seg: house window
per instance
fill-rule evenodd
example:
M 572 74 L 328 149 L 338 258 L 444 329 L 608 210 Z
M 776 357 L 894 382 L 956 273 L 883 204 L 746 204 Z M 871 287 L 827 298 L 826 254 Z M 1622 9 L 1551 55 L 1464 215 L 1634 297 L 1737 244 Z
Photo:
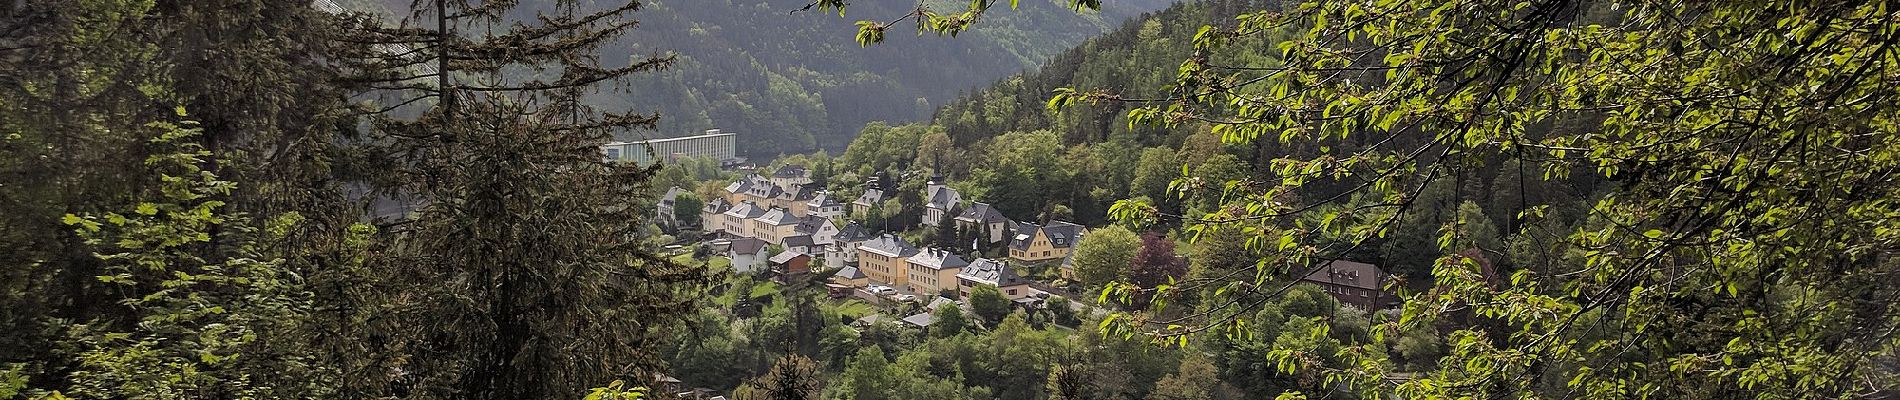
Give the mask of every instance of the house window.
M 1007 294 L 1011 296 L 1015 296 L 1017 294 L 1017 290 L 1015 289 L 1011 289 L 1007 291 Z

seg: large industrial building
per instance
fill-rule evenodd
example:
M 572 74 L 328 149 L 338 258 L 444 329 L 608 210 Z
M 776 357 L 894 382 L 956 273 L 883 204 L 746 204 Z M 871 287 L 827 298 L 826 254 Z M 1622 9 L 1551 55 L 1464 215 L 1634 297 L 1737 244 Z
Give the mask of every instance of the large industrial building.
M 684 157 L 709 157 L 724 163 L 729 163 L 737 160 L 735 134 L 731 133 L 723 133 L 718 129 L 709 129 L 703 135 L 628 142 L 614 142 L 603 145 L 602 149 L 607 159 L 633 161 L 643 165 L 649 165 L 657 161 L 669 161 Z

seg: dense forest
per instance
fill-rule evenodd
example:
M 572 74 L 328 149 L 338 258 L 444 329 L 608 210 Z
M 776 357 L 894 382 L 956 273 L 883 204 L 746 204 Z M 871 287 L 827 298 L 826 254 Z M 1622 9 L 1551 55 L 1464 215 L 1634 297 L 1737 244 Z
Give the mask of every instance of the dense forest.
M 853 27 L 835 14 L 811 11 L 792 13 L 808 1 L 719 0 L 654 2 L 641 26 L 627 36 L 629 54 L 664 52 L 680 55 L 676 67 L 636 83 L 623 94 L 609 93 L 596 97 L 601 104 L 623 105 L 664 114 L 658 134 L 681 135 L 716 128 L 745 135 L 739 153 L 760 158 L 824 149 L 839 152 L 861 126 L 870 121 L 918 121 L 963 90 L 1038 65 L 1055 53 L 1109 29 L 1129 17 L 1167 5 L 1167 0 L 1125 1 L 1103 11 L 1078 13 L 1054 0 L 1021 1 L 1019 9 L 985 18 L 983 26 L 957 38 L 905 37 L 865 49 L 849 41 Z M 909 3 L 875 1 L 860 4 L 861 9 L 900 13 L 909 9 Z M 924 6 L 939 9 L 961 6 L 957 1 L 928 1 Z M 623 53 L 608 51 L 605 57 L 624 57 Z
M 1209 1 L 1170 8 L 1058 55 L 1049 65 L 950 103 L 928 124 L 892 127 L 873 124 L 837 160 L 845 175 L 947 175 L 962 192 L 1025 221 L 1071 219 L 1102 228 L 1084 241 L 1075 258 L 1084 289 L 1119 311 L 1101 325 L 1123 335 L 1172 341 L 1216 356 L 1216 375 L 1227 382 L 1255 382 L 1300 375 L 1341 386 L 1297 388 L 1308 395 L 1441 398 L 1473 393 L 1562 394 L 1587 397 L 1764 398 L 1846 390 L 1862 383 L 1825 377 L 1865 376 L 1866 383 L 1893 381 L 1897 343 L 1884 329 L 1899 323 L 1889 302 L 1892 290 L 1841 288 L 1838 278 L 1882 288 L 1894 277 L 1888 196 L 1892 172 L 1885 147 L 1896 127 L 1878 102 L 1897 96 L 1878 72 L 1896 70 L 1890 9 L 1853 5 L 1749 9 L 1720 5 L 1646 7 L 1610 2 L 1532 2 L 1514 7 L 1486 2 L 1312 3 L 1281 9 L 1279 2 Z M 1282 300 L 1312 266 L 1336 260 L 1371 261 L 1394 275 L 1385 287 L 1408 297 L 1407 306 L 1360 316 L 1379 333 L 1365 341 L 1329 317 L 1310 332 L 1332 344 L 1277 342 L 1250 356 L 1222 339 L 1278 320 L 1258 314 L 1261 304 Z M 1184 243 L 1190 268 L 1157 280 L 1131 248 L 1149 249 L 1143 234 Z M 1085 247 L 1101 239 L 1113 261 L 1091 268 Z M 1798 25 L 1800 40 L 1758 34 Z M 1681 39 L 1704 35 L 1730 37 L 1742 46 Z M 1831 230 L 1847 226 L 1866 235 L 1851 240 Z M 1884 397 L 1891 384 L 1872 384 L 1866 393 Z M 1421 365 L 1412 354 L 1450 355 Z M 1264 359 L 1276 364 L 1264 370 L 1243 368 Z M 1851 251 L 1814 253 L 1806 245 Z
M 839 37 L 849 38 L 853 28 L 835 14 L 800 10 L 808 2 L 785 0 L 648 1 L 639 26 L 601 49 L 600 56 L 607 60 L 669 54 L 676 56 L 674 65 L 620 89 L 592 94 L 588 101 L 603 108 L 648 110 L 663 116 L 656 131 L 620 133 L 620 139 L 684 136 L 715 128 L 744 134 L 738 153 L 762 159 L 823 149 L 839 152 L 861 126 L 870 121 L 919 121 L 961 91 L 1038 65 L 1055 53 L 1109 29 L 1124 20 L 1167 5 L 1169 0 L 1126 1 L 1101 11 L 1079 13 L 1055 0 L 1023 1 L 1017 10 L 988 17 L 980 28 L 951 40 L 928 37 L 905 38 L 867 49 Z M 349 0 L 338 3 L 399 20 L 390 10 L 407 9 L 408 1 Z M 859 7 L 880 12 L 905 12 L 913 5 L 900 2 L 866 2 Z M 955 1 L 925 1 L 924 8 L 943 9 L 959 6 Z

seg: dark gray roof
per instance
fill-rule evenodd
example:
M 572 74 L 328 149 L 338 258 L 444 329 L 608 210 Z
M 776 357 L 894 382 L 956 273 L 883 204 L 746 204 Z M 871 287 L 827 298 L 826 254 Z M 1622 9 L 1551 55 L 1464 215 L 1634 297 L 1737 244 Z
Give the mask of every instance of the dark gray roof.
M 808 170 L 798 165 L 787 165 L 780 168 L 774 173 L 774 177 L 785 178 L 800 178 L 808 175 Z
M 737 254 L 760 254 L 768 244 L 764 241 L 757 238 L 744 238 L 734 239 L 731 243 L 731 251 Z
M 1065 248 L 1072 247 L 1084 233 L 1085 227 L 1080 225 L 1062 221 L 1052 221 L 1041 228 L 1045 236 L 1049 238 L 1053 247 L 1058 248 Z
M 824 224 L 830 221 L 826 218 L 814 215 L 809 215 L 800 219 L 794 228 L 794 232 L 802 234 L 812 234 L 817 232 Z
M 884 234 L 865 242 L 858 248 L 896 257 L 909 257 L 919 252 L 916 248 L 899 237 L 889 234 Z
M 934 186 L 932 192 L 927 194 L 927 207 L 947 210 L 955 208 L 961 200 L 960 193 L 954 189 L 946 186 Z
M 823 186 L 814 183 L 810 184 L 801 185 L 786 189 L 789 193 L 791 198 L 795 201 L 809 201 L 817 198 L 819 194 L 823 193 Z
M 908 262 L 935 269 L 961 268 L 970 264 L 956 254 L 945 250 L 933 248 L 923 248 L 914 255 L 909 258 Z
M 730 202 L 723 198 L 716 198 L 707 202 L 706 202 L 704 210 L 713 213 L 723 213 L 731 208 Z
M 809 247 L 813 245 L 814 241 L 810 235 L 796 235 L 783 238 L 782 245 L 789 248 L 792 247 Z
M 768 260 L 770 263 L 779 264 L 787 263 L 799 257 L 810 257 L 807 254 L 794 251 L 785 251 L 772 257 Z
M 1026 250 L 1041 227 L 1032 223 L 1024 222 L 1017 222 L 1014 231 L 1015 235 L 1010 240 L 1010 248 L 1017 250 Z
M 1382 290 L 1384 272 L 1378 267 L 1372 264 L 1343 260 L 1334 260 L 1316 267 L 1303 276 L 1301 280 L 1372 290 Z
M 1007 217 L 1002 214 L 988 203 L 974 202 L 963 211 L 956 219 L 976 223 L 990 223 L 1008 221 Z
M 842 228 L 834 239 L 844 242 L 856 242 L 870 240 L 877 236 L 871 229 L 867 228 L 862 224 L 854 221 Z
M 1004 287 L 1027 283 L 1010 268 L 1006 263 L 999 260 L 980 258 L 962 269 L 957 277 L 981 283 L 989 284 L 1000 287 Z

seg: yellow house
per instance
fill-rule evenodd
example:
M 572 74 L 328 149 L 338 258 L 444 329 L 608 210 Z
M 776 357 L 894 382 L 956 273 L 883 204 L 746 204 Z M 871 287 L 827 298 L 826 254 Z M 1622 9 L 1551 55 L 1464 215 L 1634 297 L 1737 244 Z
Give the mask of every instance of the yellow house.
M 1010 245 L 1010 257 L 1021 261 L 1039 261 L 1065 258 L 1069 255 L 1075 244 L 1086 232 L 1086 228 L 1080 225 L 1059 221 L 1053 221 L 1043 227 L 1025 223 L 1019 223 L 1017 232 Z
M 945 250 L 930 248 L 925 248 L 905 260 L 908 275 L 907 280 L 913 291 L 924 295 L 940 293 L 945 290 L 956 290 L 958 286 L 956 276 L 969 263 L 953 253 Z
M 774 244 L 782 244 L 785 237 L 794 235 L 795 226 L 801 221 L 792 215 L 788 209 L 773 207 L 749 221 L 752 225 L 749 236 L 758 238 Z
M 871 281 L 900 286 L 909 284 L 908 264 L 906 259 L 918 253 L 917 249 L 897 236 L 885 233 L 858 246 L 859 258 L 859 270 L 869 277 Z

